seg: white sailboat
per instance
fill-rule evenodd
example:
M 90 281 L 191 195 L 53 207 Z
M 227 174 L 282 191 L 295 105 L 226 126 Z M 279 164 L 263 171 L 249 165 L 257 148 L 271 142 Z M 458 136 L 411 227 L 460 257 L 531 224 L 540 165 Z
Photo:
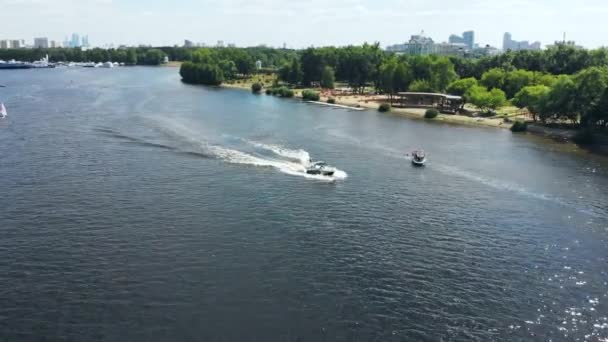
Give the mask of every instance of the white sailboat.
M 5 104 L 0 102 L 0 118 L 3 118 L 7 116 L 8 114 L 6 109 L 4 105 Z

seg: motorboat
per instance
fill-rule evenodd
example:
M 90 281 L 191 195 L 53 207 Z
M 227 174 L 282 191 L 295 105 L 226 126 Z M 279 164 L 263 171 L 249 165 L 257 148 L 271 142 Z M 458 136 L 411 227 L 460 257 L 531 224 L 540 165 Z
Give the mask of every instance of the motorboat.
M 108 61 L 108 62 L 103 63 L 102 66 L 104 68 L 113 68 L 114 66 L 114 64 L 113 63 Z
M 328 165 L 324 162 L 322 161 L 318 161 L 316 162 L 312 162 L 306 169 L 306 173 L 312 175 L 333 176 L 336 170 L 335 168 Z
M 413 165 L 418 166 L 424 166 L 427 160 L 425 152 L 421 150 L 416 150 L 411 153 L 411 160 Z

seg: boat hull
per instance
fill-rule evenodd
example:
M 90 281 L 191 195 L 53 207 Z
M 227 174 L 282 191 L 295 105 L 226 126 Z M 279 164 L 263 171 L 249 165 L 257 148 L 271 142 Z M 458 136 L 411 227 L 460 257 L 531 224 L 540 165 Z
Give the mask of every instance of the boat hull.
M 333 176 L 335 172 L 333 171 L 327 171 L 311 170 L 307 170 L 306 173 L 310 175 L 316 175 L 329 176 Z
M 420 160 L 416 160 L 412 159 L 412 164 L 415 166 L 424 166 L 426 162 L 426 159 Z

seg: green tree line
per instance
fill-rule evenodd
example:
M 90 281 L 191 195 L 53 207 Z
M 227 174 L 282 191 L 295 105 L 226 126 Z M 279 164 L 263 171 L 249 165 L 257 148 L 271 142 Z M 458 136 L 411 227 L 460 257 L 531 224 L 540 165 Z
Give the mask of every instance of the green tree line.
M 110 61 L 132 65 L 160 65 L 167 54 L 162 49 L 154 48 L 137 48 L 115 49 L 107 49 L 95 48 L 91 49 L 71 48 L 51 48 L 47 49 L 0 49 L 0 60 L 15 60 L 32 62 L 41 59 L 48 54 L 50 62 L 93 62 L 97 63 Z

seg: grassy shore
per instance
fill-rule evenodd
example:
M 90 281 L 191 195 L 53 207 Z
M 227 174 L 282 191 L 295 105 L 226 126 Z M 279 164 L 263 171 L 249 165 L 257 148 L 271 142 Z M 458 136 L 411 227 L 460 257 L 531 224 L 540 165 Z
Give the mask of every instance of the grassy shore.
M 162 64 L 159 66 L 168 67 L 177 67 L 177 68 L 181 67 L 182 63 L 183 62 L 175 61 L 170 61 L 170 62 Z
M 504 122 L 504 116 L 513 118 L 519 115 L 519 110 L 514 107 L 507 107 L 500 111 L 496 117 L 486 118 L 449 114 L 439 114 L 433 121 L 465 125 L 492 127 L 509 129 L 512 124 Z M 335 100 L 335 104 L 353 107 L 358 107 L 377 110 L 380 103 L 388 101 L 385 97 L 381 96 L 367 95 L 346 95 L 342 96 L 332 96 Z M 222 86 L 229 88 L 235 88 L 239 89 L 250 90 L 253 83 L 260 82 L 266 87 L 270 87 L 276 80 L 276 75 L 256 75 L 249 78 L 226 82 Z M 391 113 L 395 115 L 418 119 L 423 119 L 426 109 L 416 108 L 392 108 Z M 295 97 L 301 98 L 303 89 L 294 89 Z M 331 95 L 322 93 L 320 102 L 326 102 Z

